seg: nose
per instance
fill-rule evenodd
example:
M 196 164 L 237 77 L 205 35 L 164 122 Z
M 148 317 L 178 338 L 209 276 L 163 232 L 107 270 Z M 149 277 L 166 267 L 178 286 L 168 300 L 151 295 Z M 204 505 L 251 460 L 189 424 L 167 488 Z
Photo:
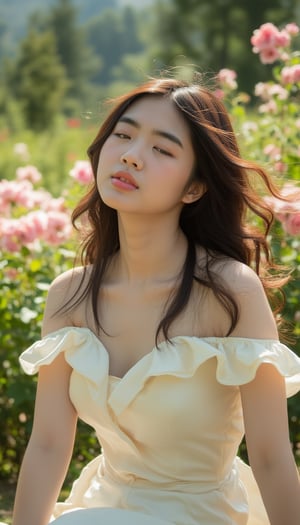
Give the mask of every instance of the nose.
M 141 170 L 143 167 L 143 162 L 137 155 L 132 152 L 128 152 L 123 154 L 122 153 L 121 160 L 122 164 L 128 166 L 128 167 L 132 167 L 137 170 Z

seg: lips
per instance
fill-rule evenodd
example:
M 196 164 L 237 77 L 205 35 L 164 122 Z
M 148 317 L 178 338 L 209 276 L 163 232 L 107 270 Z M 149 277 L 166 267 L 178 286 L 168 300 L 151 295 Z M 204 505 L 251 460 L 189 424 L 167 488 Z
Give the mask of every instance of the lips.
M 128 187 L 128 189 L 138 189 L 139 186 L 134 178 L 129 172 L 125 171 L 117 171 L 111 178 L 113 183 L 120 185 L 120 184 L 124 185 L 124 188 Z

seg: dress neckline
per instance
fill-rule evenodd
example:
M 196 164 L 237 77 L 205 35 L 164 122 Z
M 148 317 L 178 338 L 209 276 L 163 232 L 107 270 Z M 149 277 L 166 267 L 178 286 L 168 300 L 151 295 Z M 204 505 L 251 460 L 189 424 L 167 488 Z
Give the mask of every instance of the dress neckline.
M 278 343 L 281 341 L 274 339 L 259 339 L 236 336 L 203 336 L 201 337 L 193 335 L 179 335 L 171 337 L 169 341 L 165 340 L 161 341 L 158 345 L 153 347 L 133 364 L 121 377 L 110 373 L 110 356 L 108 350 L 104 344 L 91 328 L 87 327 L 81 327 L 69 325 L 61 328 L 56 331 L 49 333 L 43 337 L 49 337 L 70 330 L 74 330 L 79 332 L 87 332 L 96 342 L 106 354 L 108 362 L 108 377 L 111 382 L 121 382 L 129 375 L 135 371 L 144 361 L 148 359 L 156 352 L 162 351 L 162 349 L 173 347 L 176 343 L 176 341 L 189 340 L 193 340 L 202 341 L 208 343 L 213 342 L 222 343 L 230 341 L 235 342 L 256 342 L 261 343 L 265 342 Z

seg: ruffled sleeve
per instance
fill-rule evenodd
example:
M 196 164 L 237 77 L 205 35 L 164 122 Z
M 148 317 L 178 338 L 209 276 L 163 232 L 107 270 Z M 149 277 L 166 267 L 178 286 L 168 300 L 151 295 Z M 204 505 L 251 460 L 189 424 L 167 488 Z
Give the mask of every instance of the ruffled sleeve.
M 41 366 L 51 364 L 58 355 L 63 352 L 67 361 L 72 367 L 77 368 L 76 363 L 80 357 L 80 364 L 81 368 L 88 367 L 87 376 L 90 375 L 92 381 L 95 370 L 95 363 L 93 367 L 88 358 L 91 354 L 97 340 L 95 335 L 88 328 L 70 327 L 65 327 L 49 334 L 33 344 L 19 356 L 19 363 L 26 374 L 32 375 L 38 372 Z
M 220 383 L 231 385 L 243 385 L 253 380 L 260 365 L 264 363 L 272 364 L 285 379 L 286 385 L 286 392 L 288 397 L 297 393 L 300 389 L 300 358 L 291 350 L 287 346 L 276 340 L 266 340 L 231 337 L 225 338 L 208 338 L 208 341 L 215 347 L 217 360 L 217 378 Z

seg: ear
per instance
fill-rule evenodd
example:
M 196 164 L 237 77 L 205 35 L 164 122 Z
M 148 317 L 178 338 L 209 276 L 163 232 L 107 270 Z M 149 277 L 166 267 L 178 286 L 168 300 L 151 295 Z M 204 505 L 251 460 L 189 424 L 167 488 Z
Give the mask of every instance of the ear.
M 205 193 L 206 192 L 206 188 L 204 184 L 196 181 L 194 181 L 189 187 L 187 191 L 184 194 L 181 200 L 184 204 L 189 204 L 195 202 L 201 198 Z

